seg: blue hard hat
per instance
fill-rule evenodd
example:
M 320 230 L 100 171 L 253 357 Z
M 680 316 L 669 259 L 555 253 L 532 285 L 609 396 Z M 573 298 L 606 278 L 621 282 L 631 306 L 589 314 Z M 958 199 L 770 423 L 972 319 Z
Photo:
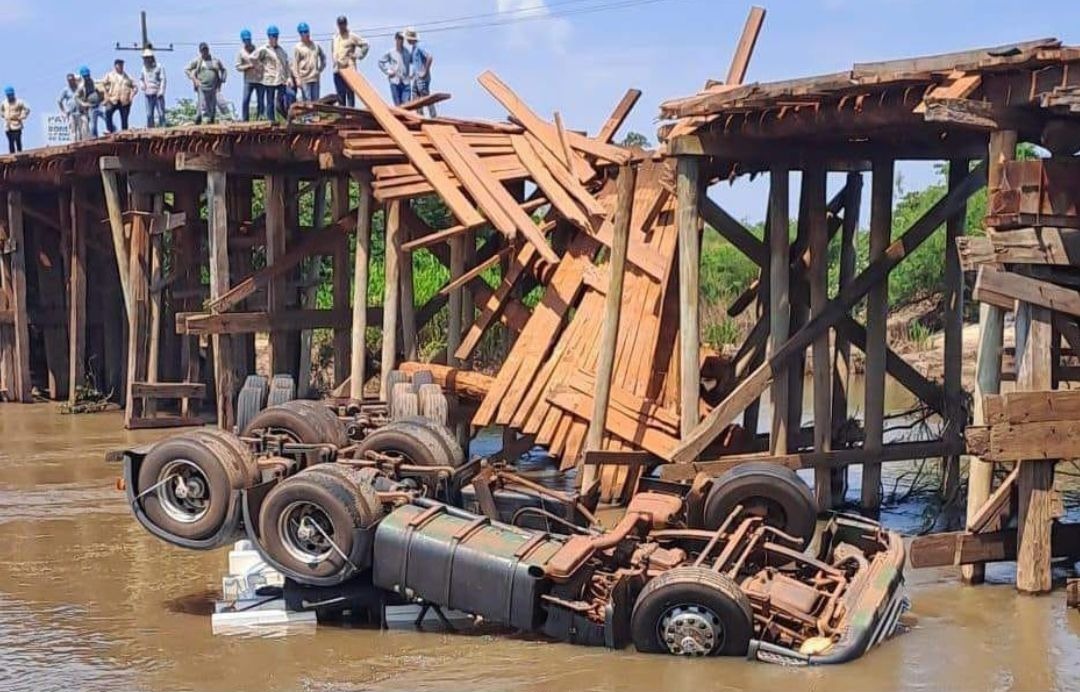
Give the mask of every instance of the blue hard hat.
M 16 93 L 14 87 L 10 86 L 6 86 L 4 89 L 4 93 L 8 96 L 12 96 Z
M 251 30 L 245 29 L 240 32 L 240 37 L 242 41 L 249 41 L 252 39 L 252 35 Z
M 276 25 L 270 25 L 267 30 L 267 37 L 277 37 L 280 35 L 280 31 Z
M 310 33 L 309 25 L 305 22 L 301 22 L 297 27 L 297 31 L 302 34 L 305 33 Z
M 79 72 L 80 76 L 84 77 L 88 77 L 92 74 L 90 70 L 87 66 L 84 66 L 80 68 Z

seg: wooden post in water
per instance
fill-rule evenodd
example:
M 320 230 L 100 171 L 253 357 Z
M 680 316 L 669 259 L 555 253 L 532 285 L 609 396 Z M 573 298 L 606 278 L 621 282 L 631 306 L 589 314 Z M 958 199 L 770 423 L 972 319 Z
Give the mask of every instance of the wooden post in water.
M 299 364 L 297 374 L 297 395 L 302 398 L 307 398 L 311 395 L 312 385 L 312 369 L 314 360 L 313 347 L 314 329 L 305 329 L 300 332 Z M 310 257 L 303 273 L 304 286 L 301 308 L 309 310 L 316 308 L 321 257 Z M 312 225 L 312 232 L 318 232 L 324 227 L 327 205 L 327 179 L 317 177 L 312 183 L 314 190 Z
M 229 283 L 227 188 L 226 172 L 210 170 L 207 174 L 207 191 L 209 251 L 210 300 L 215 300 L 228 291 Z M 213 335 L 213 349 L 218 425 L 222 429 L 231 430 L 235 423 L 235 417 L 233 397 L 235 386 L 235 378 L 233 370 L 231 341 L 226 334 Z
M 417 333 L 412 254 L 403 250 L 400 246 L 409 240 L 407 227 L 402 223 L 398 230 L 395 251 L 397 258 L 400 281 L 400 305 L 403 352 L 406 360 L 411 361 L 418 361 L 418 352 Z
M 967 421 L 963 404 L 964 394 L 962 385 L 963 349 L 964 277 L 961 267 L 957 240 L 965 234 L 967 206 L 963 203 L 946 223 L 944 306 L 944 373 L 945 421 L 943 439 L 962 444 L 964 431 Z M 960 455 L 952 455 L 944 459 L 944 481 L 942 491 L 943 499 L 950 504 L 958 498 L 960 480 Z M 963 181 L 969 170 L 969 161 L 961 159 L 949 161 L 948 185 L 950 190 L 955 190 Z
M 676 222 L 678 237 L 679 263 L 680 325 L 680 409 L 681 433 L 684 440 L 699 423 L 700 377 L 699 277 L 700 267 L 700 241 L 701 219 L 699 212 L 699 201 L 701 193 L 700 162 L 699 158 L 682 156 L 677 159 L 677 172 L 676 191 L 677 201 Z
M 286 219 L 285 199 L 287 186 L 285 177 L 277 174 L 264 177 L 265 192 L 266 265 L 270 266 L 279 261 L 286 254 Z M 267 374 L 291 372 L 292 368 L 288 360 L 287 334 L 280 330 L 272 330 L 269 337 L 271 372 Z M 270 279 L 266 288 L 267 302 L 267 311 L 271 317 L 285 308 L 288 285 L 288 275 L 281 275 Z
M 822 313 L 828 303 L 828 231 L 826 215 L 826 170 L 823 164 L 814 163 L 803 170 L 804 184 L 808 190 L 808 210 L 807 230 L 809 238 L 810 260 L 809 276 L 812 316 L 816 317 Z M 829 337 L 829 330 L 824 330 L 814 340 L 812 348 L 813 359 L 814 451 L 825 454 L 831 450 L 832 424 L 831 406 L 832 400 Z M 820 468 L 815 470 L 815 493 L 820 513 L 832 508 L 832 484 L 828 469 Z
M 1001 367 L 1004 327 L 1004 311 L 999 307 L 984 303 L 980 305 L 979 338 L 976 360 L 976 379 L 973 397 L 973 425 L 986 425 L 983 396 L 999 393 L 1001 384 Z M 969 472 L 966 516 L 969 523 L 991 495 L 993 481 L 993 463 L 971 456 L 969 460 Z M 1016 131 L 996 131 L 991 133 L 989 141 L 987 185 L 989 193 L 1000 187 L 1004 163 L 1015 158 L 1017 135 Z M 969 584 L 982 583 L 985 573 L 985 564 L 961 565 L 962 579 Z
M 883 448 L 885 379 L 886 374 L 888 297 L 888 272 L 867 295 L 867 334 L 865 392 L 865 437 L 864 446 L 868 459 L 862 470 L 861 505 L 864 510 L 878 511 L 881 500 L 881 466 L 878 460 Z M 884 257 L 891 240 L 894 173 L 894 162 L 890 159 L 875 159 L 872 165 L 872 181 L 869 262 L 875 262 Z
M 620 324 L 627 255 L 636 178 L 636 169 L 631 165 L 623 165 L 619 172 L 617 182 L 617 193 L 610 258 L 608 265 L 609 281 L 604 307 L 604 313 L 597 365 L 592 415 L 587 431 L 584 449 L 588 452 L 601 450 L 606 428 Z M 580 469 L 580 488 L 589 489 L 596 479 L 597 469 L 596 465 L 586 465 Z
M 447 334 L 447 366 L 458 367 L 460 360 L 454 355 L 461 343 L 463 315 L 462 311 L 463 287 L 456 287 L 450 293 L 448 303 Z M 465 273 L 465 246 L 464 239 L 459 235 L 450 240 L 450 281 L 456 281 Z
M 6 257 L 0 255 L 4 284 L 11 302 L 11 309 L 13 313 L 11 349 L 11 378 L 9 395 L 12 400 L 27 403 L 32 402 L 32 393 L 29 356 L 29 328 L 25 263 L 25 241 L 22 196 L 20 191 L 12 190 L 7 193 L 7 239 L 13 247 Z
M 70 256 L 68 290 L 69 326 L 69 387 L 68 402 L 73 405 L 77 402 L 77 390 L 86 378 L 85 368 L 86 350 L 87 283 L 86 238 L 87 224 L 81 210 L 76 203 L 77 188 L 73 186 L 61 199 L 60 212 L 62 218 L 68 219 Z
M 132 217 L 128 272 L 130 296 L 130 308 L 128 316 L 128 357 L 125 417 L 125 425 L 129 427 L 133 419 L 144 415 L 143 402 L 136 402 L 133 393 L 133 383 L 146 381 L 148 375 L 150 315 L 149 293 L 150 235 L 147 214 L 153 210 L 150 196 L 143 194 L 129 194 L 130 206 L 135 213 Z
M 768 237 L 769 251 L 769 308 L 770 328 L 768 351 L 770 358 L 788 339 L 790 323 L 789 265 L 790 247 L 789 228 L 790 224 L 789 211 L 789 172 L 787 168 L 776 166 L 770 170 L 769 217 Z M 773 410 L 770 439 L 770 453 L 774 455 L 786 454 L 789 424 L 788 413 L 788 379 L 784 371 L 775 374 L 771 384 L 770 397 Z
M 391 201 L 387 207 L 385 229 L 386 234 L 385 251 L 385 285 L 384 289 L 380 391 L 382 400 L 388 402 L 391 394 L 389 387 L 389 374 L 396 366 L 398 319 L 401 297 L 401 286 L 399 260 L 401 255 L 402 214 L 400 201 Z
M 840 244 L 840 255 L 838 271 L 838 291 L 842 291 L 855 277 L 857 251 L 856 242 L 860 214 L 863 182 L 861 173 L 851 171 L 847 176 L 844 191 L 844 202 Z M 833 449 L 838 449 L 841 444 L 847 441 L 840 438 L 844 431 L 848 420 L 852 373 L 851 344 L 837 332 L 835 336 L 835 345 L 833 375 L 833 391 L 831 408 L 832 420 Z M 833 508 L 843 506 L 848 487 L 848 467 L 830 469 Z
M 185 311 L 197 308 L 201 302 L 198 292 L 201 288 L 201 257 L 200 247 L 202 241 L 199 194 L 195 187 L 186 185 L 174 193 L 174 208 L 185 214 L 185 226 L 177 238 L 175 234 L 172 252 L 176 267 L 182 269 L 181 289 L 190 295 L 179 300 L 175 307 Z M 193 383 L 202 382 L 202 371 L 200 359 L 200 339 L 196 336 L 185 335 L 181 337 L 181 371 L 183 381 Z M 198 411 L 199 399 L 186 398 L 181 400 L 181 417 L 192 418 Z
M 373 208 L 370 181 L 365 177 L 358 177 L 359 191 L 357 216 L 356 249 L 354 260 L 353 290 L 350 383 L 350 398 L 359 401 L 363 399 L 363 391 L 367 376 L 366 367 L 366 343 L 370 240 Z
M 348 235 L 342 234 L 333 250 L 332 263 L 332 280 L 333 308 L 335 312 L 345 312 L 349 309 L 350 276 Z M 334 365 L 333 386 L 339 386 L 348 377 L 351 369 L 351 330 L 342 327 L 334 330 L 333 337 Z M 334 179 L 332 195 L 332 220 L 336 223 L 347 216 L 350 210 L 350 178 L 346 176 L 339 176 Z

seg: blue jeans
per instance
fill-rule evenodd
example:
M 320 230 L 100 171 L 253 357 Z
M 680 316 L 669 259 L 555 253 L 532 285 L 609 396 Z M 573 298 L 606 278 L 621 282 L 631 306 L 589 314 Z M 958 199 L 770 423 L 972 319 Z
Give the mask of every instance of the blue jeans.
M 263 85 L 264 98 L 265 104 L 265 111 L 267 119 L 273 123 L 276 119 L 276 114 L 280 103 L 284 98 L 285 85 L 279 85 L 273 86 Z
M 155 125 L 155 110 L 158 115 L 157 123 L 159 127 L 164 127 L 166 123 L 165 118 L 165 99 L 164 95 L 157 94 L 151 95 L 145 94 L 147 115 L 147 128 L 153 128 Z
M 85 116 L 89 123 L 91 136 L 95 138 L 99 137 L 100 131 L 98 125 L 99 120 L 105 123 L 107 128 L 108 122 L 104 110 L 100 105 L 90 107 Z
M 256 118 L 260 119 L 266 114 L 265 100 L 266 88 L 261 84 L 249 82 L 245 82 L 242 100 L 241 111 L 241 121 L 250 121 L 250 106 L 253 93 L 256 98 Z
M 411 91 L 409 83 L 400 83 L 400 84 L 391 82 L 390 85 L 392 99 L 394 106 L 400 106 L 401 104 L 411 100 Z
M 345 107 L 354 108 L 356 103 L 355 94 L 339 73 L 335 72 L 333 76 L 335 88 L 338 99 L 338 105 Z
M 430 95 L 430 77 L 422 79 L 418 78 L 415 80 L 412 88 L 411 99 L 415 99 Z M 433 105 L 426 106 L 430 117 L 437 117 L 435 106 Z M 425 108 L 421 108 L 416 111 L 421 114 Z
M 300 85 L 300 100 L 308 102 L 312 102 L 317 101 L 320 97 L 320 82 L 309 82 Z

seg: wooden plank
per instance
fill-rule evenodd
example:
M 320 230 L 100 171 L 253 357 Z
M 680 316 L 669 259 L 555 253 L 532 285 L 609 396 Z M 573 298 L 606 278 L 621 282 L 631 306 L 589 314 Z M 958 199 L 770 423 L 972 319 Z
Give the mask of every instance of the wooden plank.
M 204 398 L 207 392 L 206 384 L 196 383 L 134 382 L 131 386 L 134 397 L 149 397 L 161 399 Z
M 979 271 L 973 294 L 973 299 L 1008 310 L 1014 310 L 1017 300 L 1044 308 L 1074 316 L 1080 316 L 1080 292 L 1044 281 L 1001 270 L 991 266 L 982 266 Z
M 964 271 L 973 271 L 983 264 L 1039 264 L 1069 266 L 1080 264 L 1080 230 L 1066 228 L 1037 227 L 1004 231 L 988 230 L 986 237 L 969 237 L 958 239 L 958 246 Z
M 440 295 L 448 295 L 453 291 L 468 284 L 477 279 L 486 271 L 492 267 L 501 263 L 505 258 L 521 249 L 512 245 L 507 245 L 485 260 L 479 263 L 478 265 L 454 278 L 445 286 L 440 291 Z
M 559 183 L 545 166 L 528 140 L 525 136 L 516 135 L 511 138 L 515 152 L 528 171 L 534 182 L 559 213 L 563 217 L 581 230 L 589 230 L 591 225 L 583 210 L 565 188 Z
M 341 235 L 333 248 L 332 271 L 332 306 L 337 311 L 348 311 L 351 285 L 349 247 L 347 235 Z M 339 385 L 349 376 L 351 367 L 351 329 L 347 326 L 334 331 L 333 339 L 334 357 L 334 384 Z M 336 220 L 348 217 L 355 222 L 356 216 L 350 210 L 350 180 L 348 176 L 339 176 L 334 180 L 332 190 L 332 218 Z M 363 341 L 360 341 L 359 350 L 363 350 Z
M 584 444 L 585 451 L 597 451 L 601 449 L 606 426 L 620 327 L 627 254 L 636 180 L 636 169 L 631 166 L 625 166 L 620 169 L 617 180 L 617 192 L 612 249 L 609 264 L 609 284 L 605 298 L 602 331 L 596 369 L 596 384 L 593 402 L 593 408 Z M 591 467 L 580 467 L 581 480 L 580 487 L 589 489 L 595 479 L 597 470 Z
M 562 157 L 562 161 L 569 169 L 572 164 L 574 156 L 570 146 L 560 113 L 555 111 L 554 116 L 554 120 Z
M 945 278 L 943 301 L 944 307 L 944 377 L 945 411 L 944 434 L 958 441 L 967 422 L 968 413 L 965 406 L 966 395 L 962 384 L 963 356 L 963 327 L 965 282 L 959 258 L 958 241 L 966 232 L 967 205 L 963 205 L 946 221 Z M 960 458 L 957 454 L 944 460 L 942 496 L 948 503 L 958 496 L 960 488 Z M 968 160 L 951 160 L 947 178 L 949 188 L 954 188 L 961 183 L 969 167 Z
M 642 449 L 663 458 L 670 453 L 677 441 L 674 437 L 648 426 L 641 425 L 637 420 L 625 414 L 620 409 L 609 409 L 605 424 L 605 432 L 624 440 L 636 449 Z M 545 399 L 558 409 L 586 421 L 592 415 L 593 397 L 588 394 L 574 391 L 564 387 L 557 387 L 548 393 Z
M 986 461 L 1003 462 L 1012 462 L 1024 460 L 1052 460 L 1075 457 L 1077 446 L 1080 441 L 1080 422 L 1072 421 L 1047 421 L 1032 423 L 990 425 L 985 449 L 977 447 L 972 450 Z M 969 428 L 970 432 L 979 428 Z
M 472 227 L 482 225 L 485 220 L 461 193 L 459 189 L 446 178 L 435 162 L 377 94 L 374 88 L 353 68 L 346 68 L 339 72 L 342 78 L 368 108 L 381 126 L 407 156 L 412 164 L 425 176 L 461 224 Z
M 803 169 L 802 182 L 808 193 L 808 227 L 810 262 L 809 276 L 812 317 L 821 315 L 828 303 L 828 251 L 829 237 L 826 215 L 826 171 L 823 164 L 809 164 Z M 832 442 L 832 424 L 831 357 L 828 330 L 816 337 L 812 345 L 813 366 L 813 397 L 814 451 L 824 453 L 830 451 Z M 826 471 L 815 472 L 815 493 L 819 512 L 830 510 L 833 504 L 831 475 Z
M 867 299 L 867 329 L 865 395 L 865 448 L 873 453 L 880 451 L 883 446 L 887 339 L 888 283 L 887 274 L 869 291 Z M 881 261 L 888 251 L 892 230 L 894 164 L 893 160 L 875 160 L 873 164 L 872 179 L 869 259 L 871 263 Z M 872 464 L 864 465 L 861 492 L 861 507 L 867 510 L 876 510 L 880 504 L 881 465 Z
M 729 85 L 738 85 L 743 83 L 759 35 L 766 15 L 766 9 L 754 5 L 751 9 L 731 63 L 725 83 Z
M 918 537 L 911 542 L 908 555 L 911 566 L 915 568 L 923 568 L 993 562 L 1012 561 L 1018 559 L 1017 532 L 1016 528 L 989 533 L 975 533 L 959 532 L 934 534 Z M 1075 557 L 1080 553 L 1080 524 L 1056 523 L 1048 540 L 1053 557 Z
M 467 361 L 479 344 L 481 338 L 488 328 L 505 308 L 509 300 L 511 291 L 528 267 L 532 265 L 537 255 L 535 247 L 531 245 L 524 245 L 518 252 L 512 264 L 493 295 L 480 306 L 480 314 L 464 336 L 458 349 L 454 352 L 454 356 L 460 361 Z
M 384 263 L 385 271 L 383 305 L 380 393 L 381 400 L 388 402 L 391 393 L 389 389 L 389 373 L 394 369 L 397 358 L 396 342 L 398 327 L 399 304 L 401 299 L 400 282 L 400 247 L 403 228 L 401 202 L 392 202 L 387 206 L 385 226 L 386 230 L 385 257 Z
M 981 507 L 976 508 L 976 510 L 968 521 L 968 531 L 975 533 L 980 533 L 990 530 L 996 530 L 1001 528 L 1000 521 L 1009 510 L 1010 499 L 1015 491 L 1021 465 L 1017 465 L 1002 482 Z
M 356 237 L 354 261 L 351 338 L 353 348 L 351 352 L 350 375 L 350 398 L 354 400 L 362 400 L 364 396 L 364 387 L 367 377 L 366 366 L 367 314 L 371 228 L 373 209 L 370 181 L 365 177 L 358 177 L 359 193 L 356 221 Z
M 487 71 L 478 78 L 479 82 L 501 105 L 533 135 L 539 137 L 553 154 L 558 154 L 558 135 L 553 125 L 542 120 L 504 83 L 492 71 Z M 567 132 L 567 137 L 572 148 L 603 160 L 618 164 L 628 163 L 631 158 L 630 153 L 624 149 L 571 132 Z
M 701 198 L 701 214 L 707 224 L 756 264 L 763 267 L 766 263 L 767 250 L 763 242 L 754 237 L 749 231 L 706 195 Z
M 610 143 L 643 94 L 639 89 L 629 89 L 617 105 L 607 120 L 597 133 L 596 139 L 601 142 Z
M 680 410 L 682 434 L 684 441 L 699 424 L 700 356 L 699 296 L 700 250 L 701 218 L 699 212 L 701 194 L 700 163 L 696 158 L 682 157 L 677 160 L 677 201 L 676 222 L 678 235 L 680 315 Z
M 128 257 L 128 245 L 125 230 L 118 178 L 117 172 L 106 166 L 111 166 L 110 157 L 102 157 L 100 162 L 104 196 L 107 207 L 110 226 L 124 300 L 127 311 L 131 310 L 128 274 L 130 263 Z
M 6 255 L 4 283 L 8 290 L 11 308 L 14 314 L 13 327 L 13 380 L 9 394 L 14 400 L 26 403 L 32 402 L 32 389 L 30 365 L 30 349 L 26 273 L 26 255 L 22 195 L 20 191 L 12 190 L 7 193 L 7 239 L 15 249 Z
M 544 144 L 543 140 L 531 134 L 525 134 L 525 138 L 550 175 L 575 199 L 581 204 L 588 214 L 595 217 L 602 218 L 607 216 L 607 209 L 585 188 Z
M 229 285 L 227 187 L 226 173 L 208 172 L 207 177 L 207 200 L 208 210 L 210 295 L 211 299 L 217 298 L 228 290 Z M 235 423 L 234 400 L 235 381 L 232 360 L 232 351 L 229 336 L 215 335 L 213 339 L 213 352 L 218 427 L 230 431 Z
M 77 188 L 72 187 L 62 199 L 60 213 L 62 219 L 66 219 L 69 230 L 69 248 L 70 256 L 68 284 L 69 334 L 69 404 L 75 404 L 78 396 L 78 389 L 85 381 L 87 309 L 87 261 L 86 236 L 88 229 L 85 217 L 75 202 Z
M 790 327 L 789 260 L 790 255 L 789 238 L 789 170 L 782 167 L 775 167 L 770 170 L 770 186 L 768 207 L 769 279 L 769 330 L 768 354 L 772 355 L 787 341 Z M 770 437 L 770 451 L 774 454 L 784 454 L 787 450 L 787 440 L 791 423 L 788 419 L 788 382 L 784 376 L 774 379 L 771 388 L 771 398 L 773 409 Z
M 985 395 L 983 407 L 985 423 L 992 425 L 1004 423 L 1014 424 L 1080 420 L 1080 391 L 1071 390 L 1059 391 L 1020 391 L 997 395 Z
M 141 404 L 132 394 L 131 383 L 147 379 L 150 320 L 149 292 L 150 274 L 150 247 L 149 224 L 146 216 L 137 214 L 132 218 L 128 268 L 130 299 L 128 318 L 128 352 L 127 375 L 128 390 L 126 394 L 125 427 L 129 426 L 132 419 L 142 416 Z M 137 211 L 150 211 L 151 201 L 148 195 L 131 195 L 131 207 Z

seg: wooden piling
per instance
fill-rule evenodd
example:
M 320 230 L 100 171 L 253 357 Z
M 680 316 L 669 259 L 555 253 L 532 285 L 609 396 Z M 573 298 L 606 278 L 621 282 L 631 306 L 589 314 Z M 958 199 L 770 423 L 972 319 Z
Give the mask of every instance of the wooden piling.
M 851 171 L 847 176 L 844 190 L 843 213 L 840 242 L 840 252 L 838 272 L 838 292 L 850 284 L 855 275 L 857 253 L 856 242 L 861 206 L 863 182 L 861 173 Z M 833 391 L 831 408 L 832 420 L 833 450 L 848 442 L 842 439 L 848 420 L 852 373 L 851 343 L 837 332 L 835 336 L 835 345 L 833 365 Z M 848 488 L 848 467 L 830 469 L 833 503 L 834 508 L 843 506 Z
M 343 234 L 333 250 L 332 261 L 332 297 L 334 310 L 343 311 L 348 309 L 350 288 L 349 246 L 347 235 Z M 334 369 L 334 386 L 341 385 L 349 375 L 351 364 L 351 330 L 344 328 L 336 328 L 333 333 Z M 350 180 L 348 176 L 339 176 L 334 179 L 332 194 L 332 218 L 335 223 L 348 215 L 350 208 Z M 360 345 L 361 351 L 363 347 L 362 341 Z
M 401 297 L 401 285 L 399 265 L 402 227 L 402 213 L 400 200 L 388 203 L 386 216 L 385 271 L 383 312 L 380 392 L 383 400 L 388 402 L 390 394 L 389 387 L 389 374 L 396 366 L 398 319 Z
M 770 328 L 768 351 L 770 358 L 788 339 L 790 323 L 789 264 L 790 249 L 789 226 L 789 170 L 783 167 L 774 167 L 770 170 L 769 217 L 768 237 L 769 251 L 769 310 Z M 787 442 L 789 425 L 788 414 L 788 380 L 785 373 L 781 372 L 772 380 L 770 394 L 773 409 L 770 440 L 770 453 L 776 455 L 786 454 L 788 450 Z
M 85 216 L 75 201 L 79 189 L 73 186 L 62 200 L 60 212 L 62 217 L 68 219 L 69 250 L 70 255 L 68 285 L 69 331 L 69 383 L 68 400 L 73 406 L 77 402 L 78 388 L 85 380 L 87 312 L 87 259 L 86 234 L 88 229 Z
M 265 194 L 266 265 L 270 266 L 284 258 L 286 250 L 286 178 L 281 175 L 269 175 L 264 178 Z M 290 350 L 286 342 L 288 336 L 283 330 L 273 330 L 269 335 L 271 373 L 291 373 L 295 365 L 289 362 Z M 285 309 L 288 289 L 288 274 L 271 278 L 267 285 L 267 312 L 273 315 Z
M 150 319 L 149 291 L 150 237 L 148 215 L 152 209 L 150 197 L 144 194 L 130 194 L 129 199 L 133 213 L 130 226 L 131 232 L 129 249 L 128 284 L 129 291 L 127 383 L 125 414 L 125 425 L 130 428 L 132 420 L 143 415 L 142 401 L 135 401 L 133 383 L 146 381 L 148 363 Z
M 680 322 L 680 428 L 683 438 L 690 434 L 700 421 L 699 401 L 700 397 L 700 343 L 699 304 L 700 240 L 701 220 L 699 212 L 699 202 L 701 193 L 700 161 L 697 157 L 684 157 L 677 158 L 677 178 L 676 187 L 677 205 L 676 222 L 678 238 L 679 268 Z
M 963 432 L 967 423 L 964 402 L 965 394 L 962 386 L 963 346 L 964 277 L 960 262 L 957 240 L 965 234 L 967 207 L 965 203 L 946 221 L 946 229 L 943 326 L 944 338 L 944 377 L 945 409 L 943 437 L 960 446 L 963 440 Z M 958 498 L 960 480 L 960 455 L 950 455 L 943 460 L 944 468 L 942 494 L 944 500 L 950 504 Z M 956 189 L 968 174 L 969 164 L 967 160 L 953 160 L 949 162 L 948 185 L 950 190 Z
M 209 250 L 210 300 L 216 299 L 229 290 L 228 224 L 227 201 L 227 177 L 225 172 L 213 171 L 207 173 L 207 189 Z M 213 339 L 216 401 L 219 428 L 231 430 L 235 423 L 235 415 L 233 398 L 235 387 L 231 345 L 228 335 L 214 334 Z
M 403 223 L 399 227 L 394 248 L 397 258 L 400 286 L 400 320 L 403 351 L 406 361 L 418 361 L 418 340 L 415 301 L 415 289 L 412 254 L 401 249 L 401 245 L 408 241 L 409 237 L 408 227 Z
M 888 291 L 888 274 L 887 272 L 867 294 L 867 334 L 865 392 L 865 435 L 864 448 L 870 461 L 880 456 L 884 441 L 884 409 L 887 343 Z M 894 163 L 891 159 L 875 159 L 872 165 L 872 180 L 869 259 L 873 263 L 884 257 L 891 240 Z M 861 506 L 864 510 L 878 511 L 881 500 L 881 462 L 867 461 L 862 470 Z
M 828 245 L 829 241 L 826 214 L 826 169 L 821 163 L 806 166 L 803 173 L 805 183 L 809 189 L 808 209 L 809 217 L 807 222 L 810 256 L 810 269 L 809 276 L 812 317 L 820 316 L 828 303 Z M 813 356 L 814 450 L 818 453 L 831 452 L 832 422 L 831 358 L 829 343 L 829 330 L 825 330 L 813 341 L 812 352 Z M 819 511 L 823 512 L 832 508 L 832 485 L 828 469 L 816 469 L 815 474 L 815 493 Z
M 350 371 L 350 398 L 358 401 L 363 399 L 363 391 L 367 376 L 365 359 L 366 353 L 367 314 L 371 225 L 373 209 L 373 201 L 370 181 L 364 177 L 358 178 L 359 190 L 357 218 L 356 247 L 354 262 L 352 321 L 351 339 L 352 343 Z
M 0 262 L 4 272 L 3 283 L 6 287 L 13 311 L 11 359 L 13 374 L 9 395 L 13 400 L 28 403 L 32 402 L 32 392 L 29 356 L 29 325 L 27 305 L 25 258 L 25 240 L 22 195 L 20 191 L 12 190 L 7 193 L 7 216 L 8 238 L 11 248 L 4 261 Z
M 458 367 L 460 362 L 455 353 L 460 345 L 462 337 L 462 301 L 464 288 L 459 286 L 453 289 L 450 293 L 448 303 L 447 332 L 447 364 L 451 367 Z M 453 283 L 465 273 L 465 248 L 464 239 L 459 235 L 450 240 L 450 277 Z

